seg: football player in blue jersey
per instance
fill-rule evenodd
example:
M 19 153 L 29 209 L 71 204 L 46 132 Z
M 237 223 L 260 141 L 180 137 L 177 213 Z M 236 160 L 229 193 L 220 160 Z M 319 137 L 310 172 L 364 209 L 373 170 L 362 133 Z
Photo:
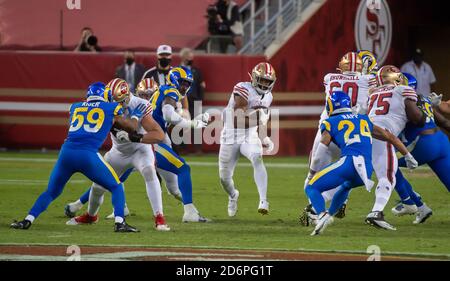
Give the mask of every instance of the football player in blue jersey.
M 112 193 L 112 201 L 115 211 L 115 232 L 137 232 L 137 229 L 127 224 L 124 219 L 124 211 L 125 199 L 122 185 L 116 173 L 103 158 L 98 151 L 113 125 L 117 126 L 129 132 L 133 132 L 137 127 L 138 122 L 147 108 L 142 107 L 136 108 L 131 115 L 131 119 L 122 118 L 123 109 L 121 103 L 111 102 L 115 99 L 102 83 L 98 82 L 89 86 L 86 101 L 72 104 L 70 108 L 70 126 L 67 137 L 62 146 L 56 163 L 50 176 L 47 190 L 40 195 L 24 220 L 14 222 L 10 226 L 15 229 L 28 229 L 34 221 L 62 192 L 66 184 L 74 173 L 80 172 L 91 180 L 103 186 Z
M 317 223 L 315 228 L 311 235 L 317 235 L 323 232 L 326 227 L 333 222 L 333 217 L 338 211 L 346 200 L 351 189 L 364 185 L 369 192 L 375 183 L 370 180 L 373 171 L 372 162 L 372 137 L 392 143 L 405 157 L 408 166 L 412 169 L 417 167 L 417 163 L 400 140 L 392 134 L 385 130 L 373 124 L 370 120 L 367 115 L 356 115 L 352 113 L 350 97 L 344 92 L 336 91 L 331 94 L 327 100 L 326 109 L 329 117 L 320 126 L 322 137 L 314 159 L 320 159 L 327 150 L 332 141 L 341 149 L 341 158 L 336 162 L 329 165 L 316 173 L 308 183 L 305 192 L 312 204 L 314 210 L 317 215 Z M 327 211 L 325 205 L 325 201 L 322 195 L 324 191 L 336 188 L 338 186 L 338 190 L 334 196 Z M 318 163 L 314 162 L 310 164 L 313 169 Z
M 174 152 L 170 145 L 170 141 L 167 135 L 164 143 L 159 143 L 154 146 L 155 152 L 157 169 L 161 176 L 165 179 L 167 188 L 172 195 L 183 203 L 184 209 L 183 222 L 208 222 L 210 220 L 200 215 L 193 203 L 192 192 L 192 183 L 189 165 L 185 161 L 185 160 Z M 167 92 L 167 97 L 163 98 L 166 93 L 160 93 L 156 84 L 152 79 L 146 78 L 140 82 L 136 88 L 136 94 L 141 98 L 151 101 L 153 109 L 153 119 L 160 120 L 160 124 L 164 125 L 164 131 L 167 133 L 165 119 L 161 110 L 157 111 L 158 107 L 160 109 L 166 98 L 167 103 L 177 100 L 180 93 L 186 94 L 186 88 L 177 89 L 175 82 L 171 82 L 172 87 L 163 87 L 171 90 Z M 78 210 L 89 200 L 89 189 L 77 201 L 66 206 L 65 213 L 67 217 L 73 217 Z M 175 74 L 181 77 L 174 77 L 170 79 L 182 80 L 180 78 L 192 80 L 191 75 L 188 69 L 185 69 L 189 72 Z M 125 182 L 134 169 L 128 169 L 120 178 L 121 182 Z M 125 215 L 129 212 L 127 207 L 125 207 Z M 154 100 L 155 96 L 160 101 Z M 170 71 L 176 71 L 176 67 Z M 191 120 L 181 121 L 179 122 L 186 122 Z M 205 120 L 209 119 L 206 116 Z
M 440 127 L 450 132 L 450 121 L 443 116 L 439 111 L 433 110 L 432 102 L 427 97 L 419 96 L 419 106 L 426 115 L 426 122 L 423 127 L 419 127 L 411 123 L 407 123 L 402 135 L 405 144 L 411 152 L 420 165 L 427 164 L 436 174 L 441 181 L 450 192 L 450 175 L 448 171 L 450 167 L 450 144 L 448 138 L 439 128 Z M 422 202 L 420 195 L 415 192 L 410 184 L 404 177 L 399 169 L 396 174 L 397 183 L 395 188 L 402 201 L 392 209 L 393 214 L 399 216 L 410 214 L 416 214 L 416 219 L 412 222 L 415 224 L 424 223 L 432 214 L 432 210 L 426 204 Z M 415 89 L 417 84 L 415 77 L 407 73 L 403 73 L 406 78 L 405 83 Z M 399 166 L 405 167 L 405 159 L 399 158 Z

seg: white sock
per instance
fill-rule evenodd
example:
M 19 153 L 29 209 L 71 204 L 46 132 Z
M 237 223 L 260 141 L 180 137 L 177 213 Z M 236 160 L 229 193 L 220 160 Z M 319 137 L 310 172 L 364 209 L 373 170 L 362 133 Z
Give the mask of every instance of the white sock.
M 80 210 L 83 206 L 82 202 L 78 199 L 77 201 L 69 204 L 69 208 L 71 212 L 76 212 Z
M 162 193 L 160 183 L 156 175 L 156 170 L 152 167 L 147 167 L 143 169 L 141 173 L 144 178 L 146 186 L 147 195 L 152 208 L 153 214 L 155 217 L 158 213 L 163 214 L 162 195 Z
M 251 160 L 254 170 L 254 179 L 258 189 L 259 196 L 261 201 L 267 201 L 267 185 L 268 179 L 267 172 L 265 167 L 261 156 L 257 156 L 259 157 L 255 157 Z
M 198 211 L 194 205 L 192 204 L 194 203 L 192 203 L 184 205 L 184 212 L 187 213 L 198 213 Z
M 372 212 L 379 211 L 379 212 L 383 211 L 389 200 L 393 189 L 391 185 L 386 183 L 383 183 L 385 184 L 379 182 L 375 192 L 376 198 L 375 203 L 373 207 Z
M 115 223 L 123 223 L 124 222 L 124 218 L 117 216 L 115 218 Z
M 89 199 L 88 209 L 87 211 L 90 216 L 94 216 L 98 214 L 100 206 L 102 205 L 104 198 L 104 194 L 106 190 L 100 186 L 96 184 L 93 184 L 90 192 Z
M 27 215 L 25 219 L 26 220 L 31 221 L 29 222 L 33 223 L 35 219 L 35 217 L 31 215 Z

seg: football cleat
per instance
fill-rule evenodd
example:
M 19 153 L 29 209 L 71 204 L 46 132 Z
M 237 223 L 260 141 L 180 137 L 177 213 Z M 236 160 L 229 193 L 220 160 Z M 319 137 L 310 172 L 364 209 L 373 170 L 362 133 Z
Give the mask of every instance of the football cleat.
M 315 228 L 313 232 L 312 231 L 311 236 L 315 236 L 320 234 L 326 229 L 328 225 L 332 224 L 334 220 L 332 216 L 327 213 L 329 212 L 325 212 L 320 215 Z
M 413 222 L 414 224 L 418 224 L 423 223 L 433 214 L 431 207 L 430 209 L 424 202 L 423 206 L 419 207 L 418 210 L 416 217 L 416 218 Z
M 313 224 L 312 220 L 317 218 L 317 215 L 313 209 L 311 204 L 310 204 L 306 206 L 300 215 L 299 219 L 299 223 L 304 226 L 308 226 Z
M 67 204 L 64 209 L 65 216 L 71 218 L 75 217 L 76 215 L 76 210 L 75 212 L 71 211 L 70 204 Z
M 170 231 L 170 227 L 166 224 L 164 216 L 161 214 L 157 214 L 157 216 L 155 216 L 155 229 L 158 231 Z
M 258 214 L 259 213 L 263 215 L 267 215 L 269 212 L 269 202 L 265 200 L 261 200 L 259 204 L 258 210 Z
M 344 203 L 335 215 L 334 217 L 341 219 L 345 217 L 346 215 L 346 208 L 347 204 Z
M 185 212 L 182 219 L 182 222 L 199 222 L 204 223 L 211 222 L 211 220 L 207 218 L 202 216 L 198 213 L 190 212 Z
M 237 202 L 238 202 L 239 195 L 239 191 L 237 190 L 235 190 L 235 194 L 234 197 L 229 196 L 228 209 L 228 214 L 230 217 L 234 217 L 236 215 L 238 208 Z
M 92 216 L 91 216 L 87 213 L 84 214 L 80 216 L 77 216 L 73 218 L 66 222 L 66 225 L 77 225 L 90 224 L 97 223 L 98 221 L 98 215 Z
M 377 228 L 379 228 L 387 230 L 396 230 L 396 228 L 385 221 L 383 212 L 381 211 L 376 211 L 369 213 L 365 220 L 366 223 Z
M 140 232 L 138 229 L 129 225 L 124 221 L 121 223 L 115 223 L 114 228 L 114 232 L 124 233 L 131 232 L 135 232 L 133 233 Z
M 31 224 L 32 224 L 31 221 L 25 219 L 21 221 L 17 221 L 15 220 L 12 224 L 11 222 L 10 228 L 17 229 L 21 229 L 25 230 L 30 228 Z
M 396 216 L 411 215 L 415 214 L 418 210 L 416 205 L 410 205 L 399 202 L 396 206 L 391 209 L 392 213 Z

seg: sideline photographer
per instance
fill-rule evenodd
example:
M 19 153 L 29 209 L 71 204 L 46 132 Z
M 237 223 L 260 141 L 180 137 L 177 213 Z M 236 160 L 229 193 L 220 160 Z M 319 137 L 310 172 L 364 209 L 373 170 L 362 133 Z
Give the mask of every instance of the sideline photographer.
M 93 30 L 89 27 L 84 27 L 81 32 L 81 37 L 79 42 L 74 51 L 79 52 L 99 52 L 102 50 L 101 49 L 98 45 L 98 38 L 93 34 Z

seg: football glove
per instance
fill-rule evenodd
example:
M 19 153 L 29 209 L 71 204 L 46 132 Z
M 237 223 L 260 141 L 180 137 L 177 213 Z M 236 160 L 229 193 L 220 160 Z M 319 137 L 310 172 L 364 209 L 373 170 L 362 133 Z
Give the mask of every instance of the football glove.
M 130 114 L 132 119 L 135 119 L 140 120 L 143 116 L 146 111 L 147 106 L 145 104 L 141 104 L 135 108 Z
M 191 124 L 192 128 L 196 129 L 201 128 L 203 128 L 207 126 L 209 121 L 209 113 L 206 112 L 197 116 L 192 120 L 191 119 Z
M 412 170 L 418 167 L 418 163 L 415 158 L 410 154 L 412 153 L 408 153 L 408 154 L 404 156 L 406 163 L 407 167 L 411 170 Z
M 267 136 L 262 140 L 262 142 L 263 146 L 267 148 L 267 150 L 266 148 L 267 153 L 271 153 L 272 152 L 274 148 L 274 144 L 272 140 Z
M 429 98 L 433 105 L 434 106 L 439 106 L 442 101 L 442 96 L 443 98 L 442 94 L 439 95 L 434 92 L 432 92 L 431 94 L 430 92 Z

